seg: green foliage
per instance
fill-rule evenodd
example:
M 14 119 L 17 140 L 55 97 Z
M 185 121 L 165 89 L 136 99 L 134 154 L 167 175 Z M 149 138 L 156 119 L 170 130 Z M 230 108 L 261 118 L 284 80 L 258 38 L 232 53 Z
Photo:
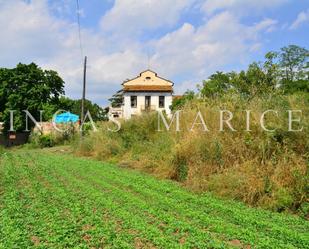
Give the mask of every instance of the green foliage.
M 72 126 L 72 129 L 68 129 L 66 132 L 62 133 L 52 133 L 48 134 L 32 133 L 30 136 L 30 140 L 29 147 L 32 148 L 40 148 L 53 147 L 57 145 L 62 145 L 73 141 L 75 137 L 75 132 Z
M 39 146 L 42 148 L 49 147 L 53 147 L 55 144 L 55 142 L 52 136 L 50 135 L 41 135 L 43 136 L 39 136 L 38 141 Z
M 188 90 L 182 95 L 184 96 L 174 98 L 172 102 L 172 106 L 170 107 L 172 111 L 173 111 L 177 110 L 181 108 L 188 102 L 194 99 L 195 98 L 195 94 L 194 91 Z
M 259 96 L 273 94 L 280 94 L 282 91 L 288 94 L 301 91 L 304 92 L 308 92 L 309 86 L 309 77 L 308 73 L 309 63 L 309 53 L 307 49 L 299 47 L 295 45 L 290 45 L 290 46 L 282 48 L 280 52 L 268 52 L 265 56 L 264 62 L 254 62 L 249 65 L 247 69 L 238 73 L 234 72 L 222 73 L 224 72 L 217 72 L 209 77 L 208 80 L 203 81 L 203 85 L 199 90 L 201 96 L 209 98 L 220 97 L 229 92 L 235 92 L 247 99 L 250 99 Z
M 290 94 L 297 92 L 302 92 L 309 93 L 309 80 L 297 80 L 291 83 L 290 81 L 284 81 L 286 80 L 282 81 L 282 88 L 283 88 L 285 93 Z
M 0 213 L 0 248 L 204 248 L 234 248 L 233 242 L 237 241 L 238 246 L 245 248 L 309 248 L 309 238 L 307 233 L 309 229 L 309 223 L 303 219 L 287 214 L 280 214 L 259 209 L 249 208 L 239 202 L 222 200 L 216 198 L 209 194 L 195 194 L 186 190 L 170 181 L 158 180 L 144 174 L 120 168 L 112 165 L 91 160 L 62 155 L 55 155 L 36 150 L 28 151 L 23 150 L 5 155 L 0 168 L 0 187 L 6 191 L 0 191 L 1 208 Z
M 200 91 L 202 97 L 208 97 L 223 96 L 221 95 L 227 92 L 227 91 L 230 87 L 230 78 L 231 78 L 229 74 L 226 74 L 222 72 L 215 72 L 217 73 L 211 75 L 207 81 L 203 81 L 203 86 Z
M 306 73 L 305 69 L 307 68 L 308 70 L 309 56 L 309 50 L 306 49 L 295 45 L 289 45 L 289 46 L 281 48 L 281 50 L 279 56 L 280 59 L 279 64 L 281 68 L 282 74 L 282 78 L 286 81 L 293 82 L 294 80 L 298 80 L 306 78 L 307 78 L 308 81 L 308 72 Z
M 282 211 L 286 209 L 286 207 L 291 206 L 293 203 L 293 197 L 292 193 L 290 193 L 288 189 L 282 188 L 281 188 L 276 191 L 276 201 L 277 199 L 276 207 L 278 211 Z
M 133 144 L 137 143 L 141 142 L 140 143 L 151 140 L 153 134 L 157 127 L 157 122 L 156 115 L 148 114 L 147 116 L 147 114 L 142 117 L 137 117 L 130 120 L 124 123 L 123 122 L 122 129 L 115 135 L 119 136 L 122 141 L 124 147 L 126 148 L 130 148 Z
M 33 133 L 35 134 L 31 134 L 30 139 L 30 143 L 29 147 L 37 148 L 41 148 L 52 147 L 56 145 L 56 137 L 51 134 L 42 135 L 38 133 Z
M 36 120 L 39 120 L 40 116 L 39 111 L 44 109 L 45 105 L 53 105 L 58 103 L 60 95 L 64 93 L 64 82 L 56 72 L 51 70 L 43 70 L 33 63 L 29 64 L 30 65 L 19 64 L 13 69 L 0 68 L 0 117 L 4 123 L 4 129 L 6 132 L 9 128 L 10 115 L 9 110 L 17 110 L 14 114 L 15 120 L 14 128 L 18 131 L 24 130 L 25 116 L 22 112 L 24 110 L 28 110 L 33 115 Z M 28 122 L 30 127 L 34 125 L 32 122 Z
M 123 103 L 123 90 L 120 90 L 116 92 L 109 100 L 111 102 L 111 106 L 115 108 L 118 107 L 120 107 Z
M 302 204 L 300 208 L 301 213 L 304 218 L 308 219 L 309 211 L 309 202 L 306 202 L 302 203 Z
M 269 59 L 263 65 L 258 63 L 253 63 L 249 65 L 247 71 L 241 71 L 240 73 L 232 72 L 229 73 L 217 72 L 209 77 L 209 79 L 203 82 L 203 87 L 199 89 L 202 97 L 214 98 L 215 97 L 221 97 L 229 92 L 235 92 L 242 96 L 246 98 L 250 98 L 261 95 L 274 90 L 276 85 L 277 81 L 275 74 L 276 66 L 275 67 Z
M 174 178 L 178 181 L 183 182 L 187 179 L 188 173 L 189 167 L 188 169 L 188 164 L 186 160 L 186 157 L 184 156 L 180 153 L 176 153 L 176 154 L 174 157 L 172 162 L 175 168 L 175 174 Z
M 4 147 L 0 145 L 0 156 L 1 158 L 1 154 L 2 156 L 6 151 Z

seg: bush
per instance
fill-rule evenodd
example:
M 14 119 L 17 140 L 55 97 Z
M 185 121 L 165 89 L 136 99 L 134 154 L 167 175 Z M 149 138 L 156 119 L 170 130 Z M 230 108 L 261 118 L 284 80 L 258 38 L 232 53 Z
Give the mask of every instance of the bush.
M 174 158 L 173 162 L 175 169 L 175 179 L 178 181 L 182 182 L 186 180 L 188 175 L 188 167 L 187 162 L 185 157 L 178 153 L 177 153 Z
M 38 145 L 42 148 L 49 147 L 53 147 L 55 145 L 55 141 L 53 137 L 50 135 L 41 135 L 43 136 L 39 136 L 38 141 Z
M 45 134 L 43 135 L 39 133 L 32 133 L 29 140 L 30 144 L 28 146 L 36 148 L 40 148 L 51 147 L 58 145 L 61 145 L 72 142 L 75 138 L 74 134 L 69 132 L 64 132 L 66 133 L 55 133 Z

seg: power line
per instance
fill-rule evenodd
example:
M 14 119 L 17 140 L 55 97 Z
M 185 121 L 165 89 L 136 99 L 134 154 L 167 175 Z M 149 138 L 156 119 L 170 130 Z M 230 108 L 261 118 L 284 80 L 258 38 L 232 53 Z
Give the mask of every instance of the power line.
M 77 12 L 76 11 L 77 17 L 78 31 L 79 41 L 81 56 L 81 58 L 85 57 L 83 55 L 83 49 L 81 36 L 81 32 L 80 17 L 80 9 L 79 0 L 76 0 L 76 4 Z

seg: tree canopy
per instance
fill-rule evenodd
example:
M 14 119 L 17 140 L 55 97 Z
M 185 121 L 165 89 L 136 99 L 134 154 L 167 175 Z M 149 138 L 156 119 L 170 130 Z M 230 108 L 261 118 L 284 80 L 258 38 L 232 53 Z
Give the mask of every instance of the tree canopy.
M 190 90 L 187 90 L 184 94 L 183 96 L 175 97 L 173 99 L 172 104 L 170 108 L 172 109 L 170 110 L 176 110 L 182 107 L 189 101 L 193 99 L 194 99 L 195 94 L 194 91 Z
M 291 93 L 299 91 L 309 92 L 309 51 L 305 48 L 294 45 L 289 45 L 289 46 L 281 48 L 279 52 L 269 52 L 266 54 L 263 62 L 254 62 L 250 64 L 246 70 L 243 70 L 238 73 L 236 72 L 217 72 L 211 75 L 208 79 L 203 81 L 203 85 L 200 89 L 200 93 L 202 97 L 213 97 L 220 96 L 226 92 L 233 91 L 247 98 L 251 98 L 272 92 L 276 90 L 287 93 Z
M 14 69 L 0 68 L 0 120 L 4 122 L 4 129 L 6 132 L 9 128 L 10 110 L 15 110 L 14 115 L 14 128 L 18 131 L 24 130 L 25 124 L 25 116 L 22 110 L 27 110 L 39 121 L 40 115 L 39 110 L 43 110 L 48 105 L 57 105 L 59 102 L 59 98 L 64 92 L 64 82 L 57 72 L 50 70 L 43 70 L 34 63 L 28 65 L 19 63 Z M 29 127 L 34 125 L 29 121 Z
M 109 100 L 111 104 L 112 107 L 117 108 L 115 107 L 120 107 L 123 103 L 123 90 L 120 90 L 116 92 Z

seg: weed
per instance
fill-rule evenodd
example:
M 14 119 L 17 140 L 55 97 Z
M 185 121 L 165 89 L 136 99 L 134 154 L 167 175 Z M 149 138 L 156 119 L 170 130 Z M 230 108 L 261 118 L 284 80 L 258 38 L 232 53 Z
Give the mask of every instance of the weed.
M 117 133 L 107 132 L 105 128 L 96 133 L 92 132 L 75 147 L 76 153 L 84 155 L 91 155 L 101 160 L 113 162 L 150 173 L 162 178 L 174 179 L 181 182 L 191 189 L 199 191 L 211 191 L 219 195 L 233 199 L 241 200 L 250 205 L 281 211 L 286 210 L 297 212 L 303 203 L 307 201 L 308 192 L 306 188 L 308 180 L 309 136 L 309 121 L 308 117 L 309 109 L 308 96 L 299 94 L 287 96 L 278 95 L 271 97 L 254 98 L 249 101 L 234 94 L 227 94 L 220 98 L 206 99 L 193 99 L 183 104 L 180 122 L 181 132 L 175 132 L 173 125 L 170 131 L 157 132 L 157 115 L 148 114 L 133 118 L 122 123 L 122 129 Z M 288 132 L 288 111 L 289 110 L 302 110 L 303 114 L 302 124 L 304 132 Z M 224 132 L 219 132 L 219 120 L 218 113 L 220 109 L 230 110 L 234 115 L 231 124 L 237 131 L 233 132 L 228 129 Z M 266 127 L 277 129 L 272 132 L 263 131 L 260 124 L 261 113 L 269 109 L 277 110 L 279 115 L 268 114 L 265 118 Z M 197 125 L 190 131 L 192 123 L 198 110 L 202 113 L 209 132 L 203 131 L 202 126 Z M 250 132 L 246 131 L 246 116 L 244 110 L 251 110 L 250 121 Z

